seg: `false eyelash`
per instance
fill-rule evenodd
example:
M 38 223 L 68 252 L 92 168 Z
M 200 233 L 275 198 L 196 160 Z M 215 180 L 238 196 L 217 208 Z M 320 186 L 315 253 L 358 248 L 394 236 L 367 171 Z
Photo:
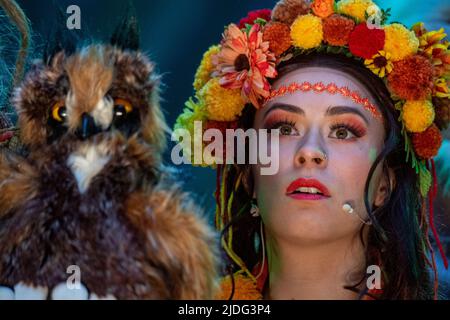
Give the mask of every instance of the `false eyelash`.
M 365 135 L 365 130 L 360 127 L 359 126 L 346 123 L 337 123 L 330 126 L 330 130 L 333 131 L 340 128 L 344 128 L 350 131 L 355 137 L 359 138 Z
M 295 123 L 294 121 L 284 120 L 282 121 L 278 121 L 274 123 L 269 125 L 268 128 L 270 130 L 277 129 L 283 125 L 289 125 L 293 127 L 295 127 Z

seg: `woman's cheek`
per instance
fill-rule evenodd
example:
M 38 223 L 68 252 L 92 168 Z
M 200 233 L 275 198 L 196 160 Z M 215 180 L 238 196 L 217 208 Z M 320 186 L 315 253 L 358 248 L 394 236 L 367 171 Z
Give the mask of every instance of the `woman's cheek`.
M 355 196 L 364 195 L 364 189 L 367 177 L 373 162 L 371 158 L 369 150 L 364 148 L 354 148 L 353 150 L 349 150 L 346 152 L 335 152 L 330 155 L 330 161 L 328 164 L 328 169 L 332 171 L 332 175 L 338 179 L 341 186 L 341 190 L 347 195 L 349 192 Z

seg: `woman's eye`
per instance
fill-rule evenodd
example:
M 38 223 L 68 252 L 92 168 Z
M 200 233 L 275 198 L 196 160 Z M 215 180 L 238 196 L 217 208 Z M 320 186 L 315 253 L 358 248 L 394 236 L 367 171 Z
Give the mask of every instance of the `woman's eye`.
M 288 125 L 283 125 L 279 127 L 280 133 L 282 135 L 291 135 L 293 131 L 293 130 L 292 126 Z
M 280 135 L 288 136 L 291 135 L 298 135 L 299 133 L 295 126 L 295 123 L 287 122 L 281 122 L 274 125 L 270 126 L 270 130 L 279 130 Z
M 356 135 L 351 132 L 352 131 L 345 127 L 339 127 L 331 130 L 333 131 L 330 133 L 330 137 L 332 138 L 344 140 L 349 139 L 356 137 Z

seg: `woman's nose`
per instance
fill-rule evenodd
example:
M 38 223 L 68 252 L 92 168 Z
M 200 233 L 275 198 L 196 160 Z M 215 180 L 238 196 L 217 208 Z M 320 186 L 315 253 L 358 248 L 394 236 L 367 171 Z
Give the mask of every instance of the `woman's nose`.
M 328 161 L 328 157 L 325 151 L 318 138 L 311 138 L 301 145 L 298 150 L 296 155 L 295 162 L 297 166 L 325 167 Z

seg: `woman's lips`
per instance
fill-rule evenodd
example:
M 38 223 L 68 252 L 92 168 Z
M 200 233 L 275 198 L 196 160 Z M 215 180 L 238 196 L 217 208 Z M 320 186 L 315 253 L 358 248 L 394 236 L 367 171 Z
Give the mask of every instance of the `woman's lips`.
M 320 200 L 329 198 L 331 196 L 328 188 L 319 181 L 314 179 L 299 178 L 291 183 L 288 187 L 286 191 L 286 195 L 292 198 L 299 200 Z

